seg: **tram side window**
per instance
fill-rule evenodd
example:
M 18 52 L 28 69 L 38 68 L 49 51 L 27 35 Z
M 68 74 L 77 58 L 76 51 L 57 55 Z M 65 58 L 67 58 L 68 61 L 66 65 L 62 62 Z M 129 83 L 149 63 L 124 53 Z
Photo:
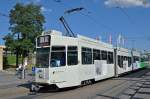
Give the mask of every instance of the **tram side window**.
M 140 61 L 140 57 L 137 57 L 137 61 Z
M 107 52 L 105 51 L 101 51 L 102 56 L 102 60 L 107 60 Z
M 101 60 L 101 56 L 100 58 L 101 54 L 100 56 L 100 50 L 93 49 L 93 62 L 94 64 L 94 60 Z
M 123 56 L 119 56 L 118 54 L 118 64 L 120 68 L 123 68 Z
M 113 64 L 113 52 L 108 52 L 108 59 L 107 57 L 108 61 L 107 59 L 108 64 Z
M 91 48 L 88 48 L 82 47 L 82 64 L 92 64 L 92 52 Z
M 136 60 L 136 57 L 134 55 L 133 57 L 133 61 L 135 64 Z
M 126 55 L 125 57 L 124 55 L 124 61 L 127 61 L 128 60 Z
M 118 64 L 120 68 L 121 66 L 121 56 L 118 55 Z
M 130 67 L 132 62 L 131 61 L 131 57 L 128 57 L 128 66 Z
M 123 66 L 124 56 L 121 56 L 121 66 L 123 69 Z
M 135 56 L 134 57 L 134 62 L 139 61 L 139 57 Z
M 76 46 L 68 46 L 67 57 L 67 63 L 69 66 L 72 65 L 77 65 L 78 63 L 78 51 Z
M 51 58 L 51 62 L 50 63 L 51 67 L 56 67 L 65 66 L 66 64 L 66 51 L 65 47 L 61 46 L 54 46 L 52 47 Z

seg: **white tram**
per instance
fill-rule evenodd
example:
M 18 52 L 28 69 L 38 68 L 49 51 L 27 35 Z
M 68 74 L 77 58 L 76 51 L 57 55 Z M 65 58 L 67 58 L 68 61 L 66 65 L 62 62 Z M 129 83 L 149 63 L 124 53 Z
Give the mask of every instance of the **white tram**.
M 132 62 L 133 66 L 133 70 L 137 70 L 137 69 L 141 68 L 140 61 L 141 60 L 140 57 L 141 55 L 139 54 L 141 53 L 135 50 L 132 51 L 133 59 L 133 64 Z
M 115 74 L 119 75 L 132 71 L 138 70 L 138 69 L 142 68 L 140 64 L 140 56 L 141 56 L 139 51 L 134 50 L 130 50 L 125 48 L 116 47 L 118 48 L 115 48 L 114 53 L 115 51 L 115 58 L 116 56 L 115 60 L 116 64 L 114 65 L 116 66 L 115 70 L 117 73 Z
M 36 66 L 35 79 L 35 83 L 39 85 L 55 85 L 59 88 L 69 87 L 74 86 L 78 86 L 82 84 L 92 83 L 90 82 L 92 81 L 96 81 L 108 78 L 115 76 L 115 73 L 120 74 L 124 73 L 125 72 L 132 71 L 132 58 L 131 60 L 132 55 L 131 51 L 127 49 L 122 48 L 118 49 L 118 47 L 115 53 L 113 45 L 108 44 L 97 40 L 92 39 L 79 35 L 77 37 L 73 37 L 63 36 L 62 33 L 54 30 L 52 30 L 47 32 L 43 32 L 41 36 L 37 37 L 36 44 Z M 116 67 L 115 65 L 116 62 Z
M 116 66 L 117 72 L 118 75 L 131 71 L 132 71 L 132 55 L 131 50 L 123 48 L 117 47 L 116 50 L 116 62 L 117 68 Z

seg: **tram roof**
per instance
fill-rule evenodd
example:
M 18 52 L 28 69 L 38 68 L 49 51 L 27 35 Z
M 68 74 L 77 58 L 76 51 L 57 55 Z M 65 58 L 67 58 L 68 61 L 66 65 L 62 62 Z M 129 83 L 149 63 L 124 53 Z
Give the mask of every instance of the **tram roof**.
M 112 47 L 113 49 L 113 45 L 108 43 L 106 43 L 102 41 L 94 39 L 81 35 L 78 34 L 77 37 L 70 37 L 63 35 L 63 33 L 59 31 L 55 30 L 50 30 L 42 32 L 42 35 L 47 35 L 60 36 L 71 38 L 75 38 L 81 40 L 87 41 L 88 42 L 101 44 L 107 46 Z
M 89 42 L 101 44 L 107 46 L 112 47 L 113 49 L 113 45 L 108 43 L 103 42 L 99 40 L 94 39 L 84 36 L 78 34 L 77 37 L 79 39 Z

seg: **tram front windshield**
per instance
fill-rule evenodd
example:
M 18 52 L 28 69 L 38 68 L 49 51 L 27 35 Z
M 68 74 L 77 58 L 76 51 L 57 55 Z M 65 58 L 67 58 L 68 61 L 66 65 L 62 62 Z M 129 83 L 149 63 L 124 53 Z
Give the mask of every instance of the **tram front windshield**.
M 37 48 L 36 55 L 36 66 L 38 67 L 47 68 L 49 65 L 49 58 L 50 48 Z

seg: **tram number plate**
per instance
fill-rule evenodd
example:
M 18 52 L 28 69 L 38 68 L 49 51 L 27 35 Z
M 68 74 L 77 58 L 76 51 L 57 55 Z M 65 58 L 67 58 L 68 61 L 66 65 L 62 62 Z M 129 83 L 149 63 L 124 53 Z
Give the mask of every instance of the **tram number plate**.
M 42 36 L 38 37 L 37 42 L 37 46 L 41 47 L 44 46 L 50 46 L 50 36 L 48 35 L 44 36 Z

